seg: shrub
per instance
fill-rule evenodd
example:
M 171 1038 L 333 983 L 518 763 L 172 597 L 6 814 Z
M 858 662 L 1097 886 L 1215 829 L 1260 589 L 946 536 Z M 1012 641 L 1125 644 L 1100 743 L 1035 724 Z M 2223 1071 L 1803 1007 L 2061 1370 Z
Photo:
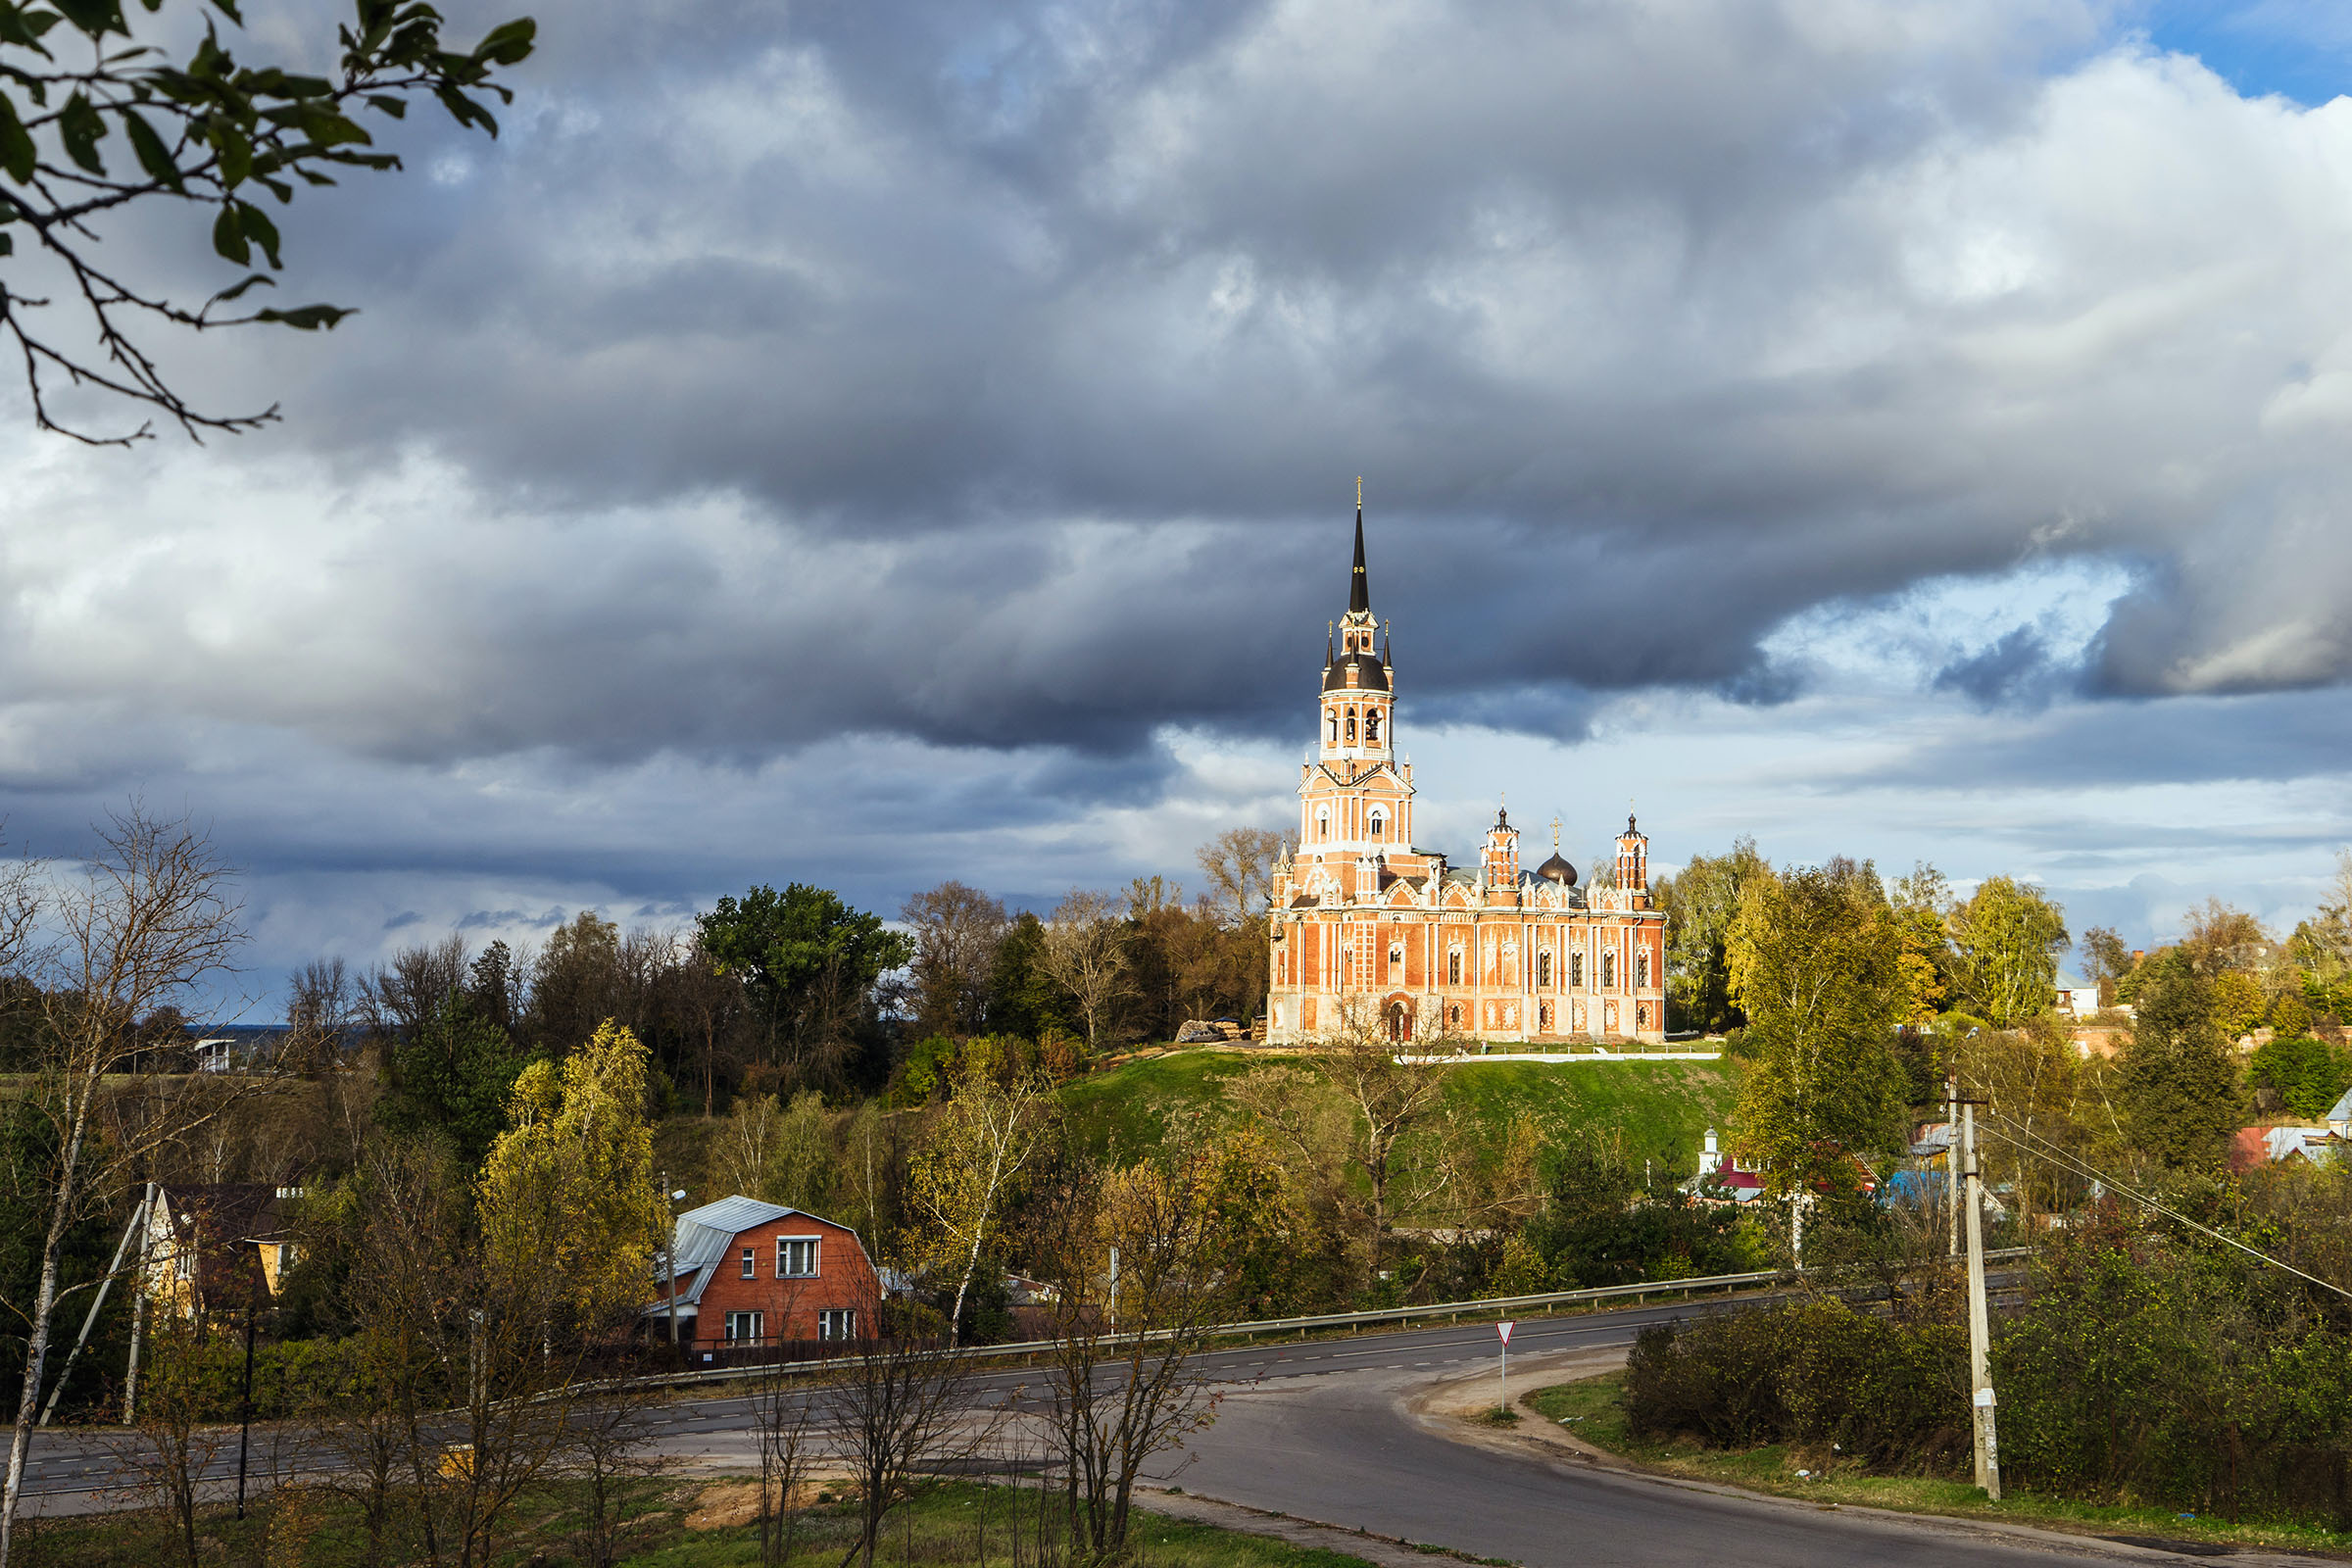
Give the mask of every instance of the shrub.
M 1630 1430 L 1648 1439 L 1690 1436 L 1711 1446 L 1733 1447 L 1779 1442 L 1836 1446 L 1857 1460 L 1882 1468 L 1920 1468 L 1945 1464 L 1968 1447 L 1965 1337 L 1951 1324 L 1915 1325 L 1861 1313 L 1832 1298 L 1734 1312 L 1643 1330 L 1629 1361 L 1625 1400 Z

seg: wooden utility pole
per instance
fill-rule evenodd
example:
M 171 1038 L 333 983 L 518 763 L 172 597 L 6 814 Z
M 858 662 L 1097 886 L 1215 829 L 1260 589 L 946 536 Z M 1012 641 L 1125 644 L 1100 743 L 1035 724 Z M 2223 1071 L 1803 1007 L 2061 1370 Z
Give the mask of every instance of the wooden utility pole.
M 1947 1140 L 1945 1203 L 1949 1236 L 1947 1256 L 1958 1257 L 1962 1247 L 1960 1228 L 1961 1195 L 1958 1097 L 1956 1078 L 1947 1077 L 1946 1121 Z
M 1974 1443 L 1975 1480 L 1992 1501 L 2000 1498 L 1993 1389 L 1988 1376 L 1988 1324 L 1982 1231 L 1982 1179 L 1975 1136 L 1974 1109 L 1977 1102 L 1961 1102 L 1961 1141 L 1966 1192 L 1964 1218 L 1968 1260 L 1968 1312 Z

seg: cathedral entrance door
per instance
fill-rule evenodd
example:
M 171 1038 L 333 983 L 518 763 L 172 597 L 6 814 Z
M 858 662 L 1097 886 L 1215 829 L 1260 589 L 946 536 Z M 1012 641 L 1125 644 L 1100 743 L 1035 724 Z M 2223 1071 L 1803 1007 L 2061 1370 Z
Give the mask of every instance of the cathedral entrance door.
M 1410 1004 L 1403 1001 L 1392 1001 L 1386 1010 L 1387 1037 L 1394 1043 L 1403 1044 L 1410 1041 L 1413 1036 L 1413 1016 Z

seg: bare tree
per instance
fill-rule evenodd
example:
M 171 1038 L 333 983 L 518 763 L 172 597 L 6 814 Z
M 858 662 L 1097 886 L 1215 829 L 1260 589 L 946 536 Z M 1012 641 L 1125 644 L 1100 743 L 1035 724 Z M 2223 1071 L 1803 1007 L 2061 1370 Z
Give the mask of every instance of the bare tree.
M 758 1521 L 761 1568 L 774 1568 L 791 1560 L 800 1510 L 799 1495 L 818 1452 L 818 1385 L 799 1368 L 779 1360 L 752 1379 L 747 1391 L 760 1449 L 760 1499 Z M 770 1296 L 778 1326 L 789 1324 L 803 1289 L 799 1281 L 778 1281 Z
M 288 984 L 286 1019 L 290 1031 L 280 1054 L 280 1065 L 288 1070 L 314 1074 L 340 1066 L 358 1021 L 358 988 L 342 957 L 311 959 L 295 971 Z
M 157 819 L 136 800 L 97 827 L 98 852 L 55 888 L 55 944 L 41 966 L 44 1024 L 31 1047 L 38 1054 L 22 1102 L 49 1122 L 55 1152 L 44 1181 L 47 1216 L 4 1495 L 0 1494 L 0 1566 L 9 1561 L 26 1459 L 61 1293 L 60 1269 L 67 1237 L 79 1217 L 119 1196 L 125 1173 L 156 1148 L 185 1134 L 187 1117 L 217 1114 L 221 1097 L 186 1097 L 148 1095 L 145 1114 L 117 1122 L 116 1137 L 102 1141 L 97 1127 L 110 1074 L 133 1064 L 141 1045 L 137 1024 L 159 1010 L 189 999 L 227 969 L 243 937 L 230 872 L 204 832 L 185 821 Z
M 467 951 L 463 937 L 453 932 L 438 942 L 398 951 L 388 965 L 379 966 L 360 984 L 360 1008 L 370 1030 L 383 1039 L 409 1039 L 451 995 L 464 988 L 467 979 Z
M 1272 871 L 1282 847 L 1282 835 L 1267 829 L 1232 828 L 1200 847 L 1196 858 L 1210 882 L 1209 906 L 1221 924 L 1236 928 L 1265 914 L 1272 882 Z
M 1191 1362 L 1229 1303 L 1219 1254 L 1223 1222 L 1248 1218 L 1220 1213 L 1217 1159 L 1196 1145 L 1167 1162 L 1112 1171 L 1082 1163 L 1067 1173 L 1045 1209 L 1036 1235 L 1053 1290 L 1054 1340 L 1049 1386 L 1051 1416 L 1063 1460 L 1066 1527 L 1088 1561 L 1124 1560 L 1134 1488 L 1148 1462 L 1176 1448 L 1214 1418 L 1216 1396 Z
M 920 1474 L 971 1456 L 985 1446 L 996 1425 L 991 1414 L 978 1408 L 970 1388 L 976 1363 L 958 1355 L 936 1337 L 918 1333 L 913 1308 L 900 1314 L 871 1288 L 858 1307 L 859 1325 L 883 1327 L 883 1337 L 866 1341 L 840 1362 L 833 1381 L 817 1396 L 817 1426 L 830 1452 L 850 1465 L 858 1487 L 859 1536 L 841 1560 L 843 1568 L 858 1560 L 872 1568 L 883 1526 L 893 1508 L 908 1498 Z
M 1085 1018 L 1090 1050 L 1097 1050 L 1119 1003 L 1133 992 L 1127 950 L 1113 899 L 1097 892 L 1073 890 L 1047 920 L 1037 961 L 1044 972 L 1073 998 Z
M 908 898 L 901 913 L 916 934 L 912 975 L 920 1023 L 927 1030 L 971 1034 L 981 1029 L 994 959 L 1008 922 L 1004 905 L 977 889 L 954 880 Z

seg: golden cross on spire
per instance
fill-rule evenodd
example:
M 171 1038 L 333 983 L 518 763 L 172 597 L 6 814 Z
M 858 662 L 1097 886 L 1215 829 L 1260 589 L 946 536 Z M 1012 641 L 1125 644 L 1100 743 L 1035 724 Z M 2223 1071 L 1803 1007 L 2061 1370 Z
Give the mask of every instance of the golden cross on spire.
M 1357 476 L 1356 483 L 1356 501 L 1359 511 L 1362 506 L 1362 480 L 1361 476 Z

